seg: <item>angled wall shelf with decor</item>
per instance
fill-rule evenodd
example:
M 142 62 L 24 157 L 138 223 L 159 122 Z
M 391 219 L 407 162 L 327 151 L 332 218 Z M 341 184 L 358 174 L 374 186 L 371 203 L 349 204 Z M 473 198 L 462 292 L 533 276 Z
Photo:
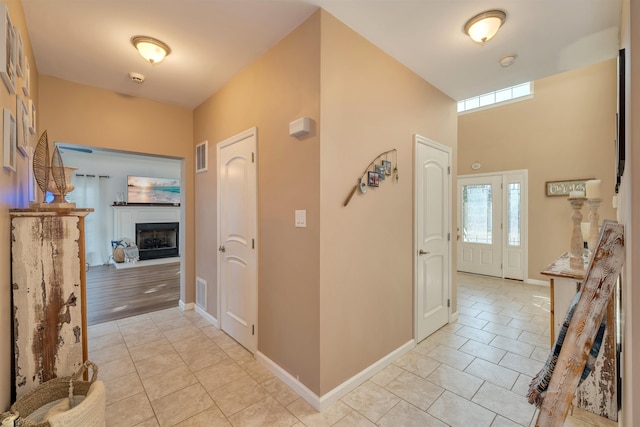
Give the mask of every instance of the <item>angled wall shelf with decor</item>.
M 399 178 L 398 172 L 397 155 L 397 149 L 394 148 L 381 153 L 374 158 L 365 169 L 358 179 L 357 183 L 353 188 L 344 202 L 343 206 L 347 206 L 358 189 L 363 194 L 367 193 L 367 187 L 380 187 L 380 181 L 385 181 L 388 176 L 397 182 Z

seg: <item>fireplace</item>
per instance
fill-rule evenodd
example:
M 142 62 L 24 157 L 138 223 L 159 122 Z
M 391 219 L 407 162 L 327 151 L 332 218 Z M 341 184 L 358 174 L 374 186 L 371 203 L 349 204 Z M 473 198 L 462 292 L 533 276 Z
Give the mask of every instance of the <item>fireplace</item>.
M 140 260 L 145 260 L 179 256 L 178 246 L 179 238 L 179 222 L 167 222 L 165 223 L 136 223 L 136 244 L 138 248 Z

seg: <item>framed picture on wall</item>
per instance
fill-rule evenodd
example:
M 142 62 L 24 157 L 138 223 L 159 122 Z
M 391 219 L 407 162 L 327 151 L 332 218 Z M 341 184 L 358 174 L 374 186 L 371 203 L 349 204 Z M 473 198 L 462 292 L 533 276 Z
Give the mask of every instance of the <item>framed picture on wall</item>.
M 23 60 L 23 70 L 22 87 L 22 91 L 25 97 L 30 95 L 30 68 L 28 58 L 25 56 Z
M 385 173 L 384 166 L 380 165 L 376 165 L 375 167 L 375 171 L 378 175 L 378 179 L 380 180 L 384 180 L 385 178 Z
M 36 109 L 34 104 L 32 100 L 30 98 L 28 102 L 29 122 L 29 132 L 32 134 L 36 134 Z
M 390 176 L 392 172 L 392 165 L 391 161 L 386 160 L 382 160 L 382 165 L 384 169 L 385 175 L 386 175 Z
M 19 151 L 23 156 L 27 156 L 28 152 L 30 133 L 29 130 L 29 115 L 24 98 L 17 94 L 16 96 L 17 104 L 16 108 L 17 132 L 17 147 Z
M 379 177 L 377 172 L 373 171 L 368 171 L 368 181 L 367 183 L 369 187 L 379 187 Z
M 7 5 L 4 3 L 0 3 L 0 46 L 4 46 L 4 48 L 0 48 L 0 76 L 8 90 L 11 94 L 15 93 L 16 81 L 15 60 L 16 56 L 15 39 L 15 33 L 9 15 Z
M 23 44 L 21 36 L 19 30 L 14 27 L 15 40 L 16 40 L 15 44 L 16 48 L 15 56 L 16 60 L 15 62 L 16 66 L 16 75 L 19 77 L 23 77 L 23 67 L 24 55 Z
M 3 109 L 3 167 L 8 170 L 15 172 L 16 170 L 16 121 L 10 109 Z

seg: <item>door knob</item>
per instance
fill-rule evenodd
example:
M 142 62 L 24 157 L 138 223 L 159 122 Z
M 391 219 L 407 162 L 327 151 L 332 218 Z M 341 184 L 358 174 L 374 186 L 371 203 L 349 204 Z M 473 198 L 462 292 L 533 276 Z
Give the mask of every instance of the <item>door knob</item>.
M 226 252 L 226 248 L 222 245 L 221 245 L 218 250 L 223 253 Z
M 419 255 L 426 255 L 430 253 L 430 252 L 422 250 L 421 248 L 418 252 Z

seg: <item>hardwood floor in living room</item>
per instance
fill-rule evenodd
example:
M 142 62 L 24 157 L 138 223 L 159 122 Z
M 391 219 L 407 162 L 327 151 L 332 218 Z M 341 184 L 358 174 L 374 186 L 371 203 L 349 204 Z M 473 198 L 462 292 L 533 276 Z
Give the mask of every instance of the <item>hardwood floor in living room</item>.
M 166 264 L 141 266 L 122 269 L 117 269 L 113 264 L 101 266 L 92 266 L 87 271 L 87 317 L 88 325 L 93 325 L 136 315 L 178 306 L 180 291 L 180 262 Z

